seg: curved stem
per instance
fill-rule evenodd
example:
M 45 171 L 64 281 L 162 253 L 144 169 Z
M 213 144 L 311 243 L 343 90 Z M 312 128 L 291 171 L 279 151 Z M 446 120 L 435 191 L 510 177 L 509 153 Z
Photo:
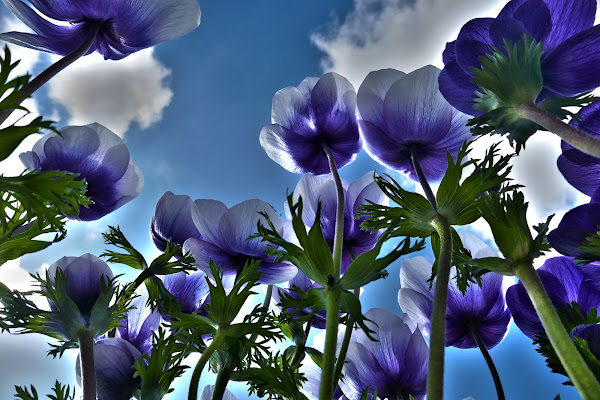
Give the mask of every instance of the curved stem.
M 41 73 L 29 82 L 23 91 L 24 97 L 17 103 L 19 104 L 28 97 L 30 96 L 53 77 L 68 66 L 81 57 L 86 54 L 93 44 L 101 25 L 98 23 L 91 26 L 89 32 L 81 45 L 71 53 L 61 59 L 47 68 Z M 11 109 L 0 112 L 0 126 L 11 114 L 15 110 Z
M 94 337 L 92 332 L 84 329 L 79 334 L 80 362 L 82 387 L 83 395 L 82 400 L 96 400 L 96 377 L 94 357 L 93 341 Z
M 429 400 L 443 400 L 444 361 L 446 313 L 448 289 L 452 252 L 452 238 L 450 226 L 445 218 L 438 214 L 432 222 L 432 224 L 440 237 L 440 252 L 438 260 L 438 267 L 435 286 L 431 322 L 430 347 L 427 391 Z
M 516 275 L 524 285 L 533 304 L 549 339 L 568 375 L 584 400 L 588 400 L 597 399 L 600 392 L 600 385 L 576 348 L 560 319 L 534 267 L 529 263 L 523 263 L 517 265 L 514 270 Z
M 339 280 L 341 272 L 341 261 L 344 227 L 344 216 L 345 202 L 343 186 L 336 166 L 333 154 L 327 145 L 323 145 L 323 149 L 327 156 L 331 172 L 335 183 L 337 200 L 336 217 L 336 221 L 334 237 L 333 254 L 334 275 L 335 281 Z
M 339 322 L 339 315 L 341 292 L 340 285 L 334 284 L 327 287 L 326 304 L 326 336 L 321 375 L 319 400 L 332 400 L 334 392 L 334 370 L 336 358 L 337 340 L 337 334 Z
M 154 275 L 154 274 L 150 268 L 146 268 L 137 276 L 133 283 L 132 292 L 134 292 L 141 284 L 145 282 L 146 279 Z
M 218 372 L 215 384 L 213 393 L 212 400 L 220 400 L 224 398 L 225 391 L 228 383 L 232 375 L 233 367 L 229 361 L 227 361 Z
M 354 326 L 354 321 L 351 316 L 348 316 L 348 320 L 342 343 L 340 349 L 337 360 L 335 368 L 334 377 L 334 389 L 337 385 L 338 380 L 339 381 L 345 361 L 351 337 L 353 332 Z M 353 290 L 355 295 L 358 298 L 360 294 L 360 287 Z
M 190 384 L 188 395 L 188 400 L 197 400 L 198 396 L 198 392 L 199 382 L 201 375 L 202 371 L 212 355 L 216 350 L 226 336 L 224 330 L 220 327 L 219 327 L 211 343 L 205 351 L 203 352 L 201 357 L 195 367 L 193 373 Z
M 473 325 L 469 325 L 469 328 L 473 337 L 481 352 L 487 364 L 494 381 L 495 386 L 498 398 L 498 400 L 505 400 L 505 395 L 501 380 L 493 360 L 481 338 L 478 331 Z
M 534 122 L 551 132 L 555 134 L 568 143 L 587 154 L 600 158 L 600 137 L 590 135 L 564 122 L 558 118 L 534 105 L 529 105 L 519 108 L 519 115 Z
M 412 150 L 411 153 L 411 159 L 414 169 L 427 198 L 432 205 L 437 212 L 437 203 L 433 192 L 427 180 L 421 167 L 418 159 Z
M 304 332 L 304 343 L 296 344 L 297 348 L 295 352 L 294 356 L 291 361 L 290 366 L 293 367 L 301 363 L 304 358 L 304 353 L 306 342 L 312 326 L 314 316 L 310 317 L 306 324 Z

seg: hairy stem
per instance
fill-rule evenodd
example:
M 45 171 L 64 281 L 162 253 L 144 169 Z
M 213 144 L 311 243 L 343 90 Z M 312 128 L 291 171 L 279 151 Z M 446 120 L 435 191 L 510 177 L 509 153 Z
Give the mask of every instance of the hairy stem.
M 501 380 L 493 360 L 481 338 L 478 331 L 473 325 L 469 325 L 469 328 L 473 337 L 481 352 L 487 364 L 494 381 L 495 386 L 498 398 L 498 400 L 505 400 L 505 395 Z
M 584 400 L 590 400 L 597 399 L 600 392 L 600 385 L 576 348 L 560 319 L 534 267 L 529 263 L 521 263 L 516 266 L 514 270 L 516 275 L 524 285 L 533 304 L 549 339 L 568 375 Z
M 336 165 L 335 160 L 331 151 L 326 145 L 323 145 L 323 149 L 327 156 L 331 172 L 335 183 L 337 200 L 336 217 L 336 221 L 334 237 L 333 254 L 334 276 L 336 281 L 340 278 L 341 270 L 341 262 L 344 227 L 344 219 L 345 199 L 343 187 Z
M 91 331 L 84 329 L 79 332 L 80 361 L 81 377 L 81 383 L 83 394 L 82 400 L 96 400 L 96 377 L 94 357 L 93 341 L 94 337 Z
M 228 360 L 221 368 L 218 373 L 216 379 L 213 393 L 212 400 L 222 400 L 224 396 L 227 385 L 232 375 L 233 370 L 233 366 L 232 366 L 230 361 Z
M 427 180 L 421 167 L 418 159 L 412 150 L 411 153 L 411 160 L 415 171 L 419 181 L 425 193 L 428 200 L 432 205 L 437 212 L 437 204 L 435 196 Z
M 101 25 L 98 23 L 91 26 L 87 35 L 82 44 L 75 50 L 47 68 L 41 73 L 29 82 L 23 91 L 24 97 L 18 104 L 30 96 L 53 77 L 68 66 L 81 57 L 86 54 L 93 44 Z M 11 115 L 14 110 L 12 109 L 8 109 L 0 112 L 0 125 Z
M 327 287 L 326 304 L 326 331 L 325 346 L 322 366 L 320 386 L 319 400 L 332 400 L 334 391 L 334 370 L 336 358 L 337 340 L 337 336 L 339 321 L 339 315 L 341 292 L 341 287 L 335 284 Z
M 596 157 L 600 157 L 600 137 L 590 135 L 564 122 L 558 118 L 534 105 L 530 105 L 519 108 L 519 112 L 521 116 L 534 122 L 558 136 L 563 140 L 585 153 Z
M 438 214 L 432 223 L 440 238 L 440 253 L 438 257 L 438 267 L 434 292 L 433 307 L 431 318 L 430 348 L 427 390 L 429 400 L 443 400 L 443 394 L 444 368 L 445 334 L 446 314 L 448 287 L 452 253 L 452 238 L 450 226 L 445 218 Z
M 337 385 L 338 380 L 339 381 L 345 361 L 350 341 L 353 331 L 354 325 L 354 321 L 351 316 L 348 316 L 348 320 L 342 343 L 340 349 L 335 368 L 334 377 L 334 389 Z M 353 290 L 355 295 L 358 298 L 360 294 L 360 287 Z
M 197 400 L 198 396 L 198 391 L 200 378 L 203 370 L 212 355 L 216 350 L 226 336 L 224 331 L 220 326 L 214 336 L 211 343 L 205 351 L 203 352 L 201 357 L 195 367 L 193 373 L 190 384 L 188 395 L 188 400 Z

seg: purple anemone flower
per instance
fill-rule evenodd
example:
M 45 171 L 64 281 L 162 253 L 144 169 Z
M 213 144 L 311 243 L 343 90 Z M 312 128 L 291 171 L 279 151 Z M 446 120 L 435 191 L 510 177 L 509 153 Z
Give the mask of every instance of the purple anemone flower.
M 510 313 L 506 306 L 503 288 L 503 276 L 490 271 L 482 276 L 482 286 L 471 284 L 464 295 L 459 291 L 455 280 L 451 279 L 448 292 L 445 345 L 460 348 L 473 348 L 477 346 L 470 329 L 476 330 L 487 349 L 491 349 L 502 341 L 506 334 L 511 317 Z M 428 334 L 431 328 L 431 318 L 435 280 L 431 292 L 427 281 L 431 275 L 431 263 L 423 257 L 414 257 L 403 262 L 400 272 L 401 289 L 399 291 L 398 298 L 401 309 Z M 463 244 L 471 253 L 474 258 L 497 257 L 497 253 L 475 236 L 463 230 L 460 234 Z M 451 272 L 452 277 L 456 272 Z
M 575 148 L 566 142 L 562 140 L 561 145 L 563 153 L 558 157 L 557 164 L 560 172 L 569 183 L 578 190 L 587 195 L 593 198 L 600 198 L 600 158 L 589 155 Z M 572 120 L 569 124 L 593 136 L 600 136 L 600 102 L 595 102 L 590 105 L 582 109 L 579 115 L 579 121 Z
M 116 329 L 116 333 L 115 337 L 123 339 L 131 344 L 142 354 L 150 354 L 152 349 L 152 334 L 159 327 L 161 320 L 161 315 L 155 310 L 153 311 L 146 307 L 147 296 L 139 296 L 134 299 L 131 304 L 134 308 L 128 311 L 125 319 L 120 321 L 121 327 Z
M 590 276 L 584 277 L 579 269 L 570 257 L 555 257 L 548 259 L 537 271 L 552 303 L 556 309 L 563 309 L 574 301 L 577 302 L 582 313 L 586 314 L 593 308 L 600 309 L 600 292 L 594 288 L 589 279 L 600 281 L 600 268 L 589 269 Z M 537 333 L 543 333 L 544 329 L 523 284 L 520 282 L 507 289 L 507 303 L 515 321 L 520 330 L 531 339 L 535 339 Z
M 88 323 L 94 306 L 101 293 L 101 282 L 103 281 L 108 285 L 114 276 L 109 266 L 101 259 L 91 254 L 87 253 L 79 257 L 63 257 L 51 265 L 48 270 L 49 281 L 52 286 L 55 286 L 55 281 L 58 268 L 60 269 L 65 278 L 65 293 L 75 304 L 78 307 L 83 323 Z M 55 311 L 55 305 L 50 301 L 51 308 Z
M 98 51 L 107 59 L 118 60 L 132 53 L 187 34 L 199 25 L 201 12 L 197 0 L 129 0 L 111 1 L 79 0 L 29 0 L 28 4 L 20 0 L 2 0 L 5 4 L 16 16 L 33 30 L 35 34 L 16 32 L 2 33 L 0 39 L 18 45 L 41 51 L 62 55 L 67 55 L 83 45 L 89 35 L 97 29 L 93 44 L 86 54 Z M 49 19 L 65 23 L 67 24 L 53 24 Z
M 469 21 L 462 28 L 456 41 L 448 43 L 443 54 L 444 67 L 439 79 L 440 89 L 446 99 L 457 109 L 470 115 L 480 115 L 485 112 L 473 108 L 475 95 L 478 88 L 472 81 L 474 75 L 470 68 L 481 68 L 479 57 L 491 52 L 490 44 L 504 50 L 504 38 L 514 42 L 521 41 L 526 33 L 542 44 L 541 70 L 543 79 L 543 88 L 537 99 L 537 103 L 545 98 L 558 96 L 567 97 L 593 90 L 600 85 L 600 30 L 598 26 L 593 26 L 596 12 L 596 0 L 513 0 L 508 2 L 496 18 L 480 18 Z
M 319 79 L 309 77 L 303 80 L 298 87 L 287 87 L 278 91 L 273 98 L 272 107 L 272 124 L 264 127 L 260 134 L 260 142 L 269 157 L 290 172 L 301 173 L 326 174 L 330 172 L 327 156 L 323 148 L 327 146 L 333 154 L 337 168 L 340 168 L 354 160 L 362 145 L 356 122 L 356 94 L 354 88 L 347 79 L 332 72 L 324 75 Z
M 200 400 L 211 400 L 213 397 L 214 390 L 215 386 L 213 385 L 206 385 L 200 397 Z M 238 400 L 232 392 L 225 388 L 225 392 L 223 394 L 222 400 Z
M 413 330 L 401 318 L 384 309 L 372 308 L 364 315 L 376 324 L 367 322 L 376 332 L 377 342 L 371 341 L 362 330 L 357 330 L 352 336 L 346 359 L 350 362 L 343 367 L 344 380 L 340 382 L 340 387 L 345 396 L 351 399 L 359 399 L 364 389 L 370 386 L 369 393 L 373 394 L 376 386 L 378 398 L 396 399 L 401 400 L 406 398 L 410 395 L 419 400 L 423 399 L 426 393 L 429 348 L 419 328 Z
M 346 270 L 351 263 L 353 257 L 357 257 L 374 247 L 381 231 L 370 232 L 359 227 L 368 218 L 365 216 L 355 219 L 359 206 L 368 204 L 367 200 L 377 204 L 387 205 L 388 199 L 374 181 L 374 174 L 372 170 L 350 184 L 342 180 L 345 198 L 344 219 L 344 229 L 342 253 L 342 273 Z M 318 203 L 321 202 L 321 211 L 320 220 L 324 237 L 332 250 L 334 242 L 337 201 L 335 183 L 331 177 L 322 177 L 310 175 L 304 175 L 300 180 L 293 193 L 295 202 L 301 197 L 303 201 L 303 208 L 302 219 L 307 226 L 311 226 L 315 221 Z M 285 207 L 287 218 L 291 219 L 287 203 Z
M 591 325 L 582 325 L 578 326 L 572 330 L 570 334 L 571 338 L 578 337 L 582 338 L 587 342 L 590 352 L 600 361 L 600 324 L 593 324 Z
M 404 172 L 414 181 L 418 181 L 413 165 L 412 157 L 418 160 L 427 179 L 432 180 L 440 180 L 447 168 L 447 150 L 455 160 L 460 146 L 472 136 L 466 124 L 468 116 L 454 109 L 444 98 L 438 90 L 438 77 L 441 71 L 433 66 L 429 65 L 407 74 L 393 69 L 387 69 L 371 72 L 362 83 L 358 91 L 359 125 L 367 152 L 379 163 L 389 168 Z
M 181 306 L 181 312 L 185 314 L 191 314 L 196 312 L 201 315 L 208 316 L 208 314 L 202 306 L 208 301 L 209 289 L 205 273 L 201 271 L 188 273 L 182 272 L 167 275 L 163 278 L 165 288 L 178 300 Z M 167 315 L 164 319 L 170 319 Z
M 281 220 L 272 207 L 262 200 L 255 199 L 242 202 L 229 209 L 220 201 L 200 199 L 195 201 L 195 206 L 192 212 L 193 219 L 202 239 L 190 238 L 184 242 L 184 251 L 191 251 L 196 266 L 210 275 L 209 259 L 213 261 L 220 268 L 226 281 L 232 280 L 250 259 L 260 261 L 259 269 L 262 273 L 259 282 L 266 284 L 272 284 L 286 282 L 296 275 L 298 269 L 288 262 L 276 262 L 275 257 L 264 254 L 269 245 L 258 238 L 247 240 L 251 235 L 257 233 L 257 224 L 260 220 L 264 225 L 267 221 L 258 212 L 266 213 L 280 234 L 284 234 L 284 226 Z
M 166 191 L 157 203 L 154 214 L 151 221 L 150 232 L 151 237 L 156 247 L 161 251 L 165 251 L 168 240 L 171 240 L 174 244 L 182 245 L 188 238 L 192 237 L 200 239 L 201 237 L 192 219 L 192 209 L 194 206 L 193 200 L 188 195 L 174 195 L 171 191 Z
M 33 147 L 32 151 L 23 153 L 19 156 L 24 165 L 30 170 L 50 171 L 57 170 L 79 173 L 78 179 L 85 179 L 87 183 L 86 195 L 94 202 L 87 208 L 82 207 L 79 211 L 78 219 L 85 221 L 96 220 L 112 212 L 138 196 L 142 189 L 144 181 L 142 173 L 130 157 L 129 151 L 121 138 L 105 127 L 97 123 L 83 126 L 67 126 L 60 130 L 62 137 L 54 133 L 49 133 L 43 136 Z
M 142 382 L 140 377 L 134 378 L 135 369 L 134 366 L 135 361 L 141 358 L 140 352 L 130 343 L 120 338 L 106 338 L 94 343 L 94 361 L 96 374 L 97 390 L 98 400 L 129 400 Z M 77 362 L 76 377 L 77 381 L 81 386 L 81 380 L 80 361 L 78 356 Z
M 563 217 L 557 228 L 552 231 L 548 234 L 548 243 L 561 254 L 572 257 L 585 258 L 589 255 L 578 248 L 584 244 L 587 237 L 594 235 L 598 232 L 600 224 L 600 203 L 589 203 L 577 207 L 567 212 Z
M 303 291 L 307 293 L 310 289 L 317 288 L 323 288 L 322 286 L 309 279 L 302 271 L 298 271 L 295 277 L 290 280 L 288 284 L 288 289 L 275 288 L 272 295 L 272 298 L 275 304 L 279 304 L 284 294 L 292 297 L 299 300 L 299 295 L 291 290 L 292 286 L 296 286 Z M 326 329 L 326 310 L 324 309 L 314 314 L 312 318 L 312 327 L 319 329 Z M 289 312 L 294 314 L 295 317 L 300 317 L 308 315 L 312 309 L 304 309 L 297 311 L 294 309 L 288 309 Z

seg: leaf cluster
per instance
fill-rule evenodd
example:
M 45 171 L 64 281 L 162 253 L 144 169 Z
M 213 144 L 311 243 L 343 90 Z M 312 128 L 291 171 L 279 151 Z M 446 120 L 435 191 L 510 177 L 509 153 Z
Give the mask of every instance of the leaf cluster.
M 75 388 L 71 389 L 70 385 L 63 385 L 57 380 L 52 390 L 55 394 L 48 394 L 46 397 L 52 400 L 75 400 Z M 37 391 L 33 385 L 30 385 L 31 392 L 25 387 L 15 386 L 16 393 L 15 398 L 23 400 L 39 400 Z
M 570 304 L 568 304 L 563 308 L 556 310 L 567 332 L 571 332 L 576 327 L 582 325 L 590 325 L 600 323 L 600 319 L 595 308 L 592 308 L 586 315 L 581 311 L 577 302 L 574 301 Z M 573 385 L 556 352 L 545 333 L 543 332 L 538 334 L 533 343 L 536 347 L 536 351 L 544 357 L 547 365 L 553 373 L 560 374 L 567 377 L 567 381 L 563 382 L 563 385 Z M 594 375 L 596 379 L 600 379 L 600 362 L 591 352 L 587 343 L 584 339 L 577 337 L 572 337 L 575 346 Z

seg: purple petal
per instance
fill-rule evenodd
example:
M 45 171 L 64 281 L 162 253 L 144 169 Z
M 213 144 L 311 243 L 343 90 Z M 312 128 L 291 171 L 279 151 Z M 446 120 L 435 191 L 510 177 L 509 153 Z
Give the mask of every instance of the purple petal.
M 128 311 L 125 319 L 121 321 L 122 328 L 117 328 L 116 332 L 116 336 L 125 340 L 135 346 L 138 351 L 142 354 L 150 354 L 152 347 L 152 333 L 159 327 L 161 320 L 161 316 L 156 310 L 152 311 L 146 307 L 147 296 L 139 296 L 133 300 L 132 304 L 135 308 Z
M 444 50 L 442 56 L 444 65 L 446 65 L 451 62 L 456 60 L 456 54 L 455 49 L 456 41 L 451 41 L 453 42 L 447 42 Z
M 571 331 L 571 337 L 579 337 L 585 340 L 588 344 L 589 349 L 595 357 L 600 359 L 600 324 L 595 324 L 591 325 L 582 325 L 575 328 Z
M 523 40 L 524 35 L 528 33 L 522 22 L 512 18 L 495 18 L 489 28 L 489 34 L 493 44 L 499 49 L 504 50 L 505 46 L 503 40 L 507 40 L 513 43 L 516 43 Z M 491 53 L 491 49 L 486 50 L 481 56 Z
M 194 224 L 203 239 L 216 245 L 219 245 L 219 223 L 222 217 L 228 209 L 222 202 L 216 200 L 204 199 L 199 199 L 194 201 L 194 205 L 191 209 L 191 213 Z
M 557 46 L 562 42 L 574 35 L 593 26 L 596 12 L 596 0 L 583 0 L 571 2 L 552 0 L 545 0 L 551 14 L 552 26 L 550 32 L 544 41 L 544 50 L 549 51 Z
M 177 298 L 182 307 L 182 312 L 188 314 L 192 313 L 197 310 L 202 299 L 206 297 L 209 293 L 208 283 L 206 281 L 206 276 L 203 272 L 199 271 L 188 274 L 181 272 L 174 274 L 169 274 L 164 277 L 164 284 L 166 289 Z
M 185 241 L 183 248 L 185 252 L 191 252 L 194 259 L 195 260 L 194 265 L 209 275 L 211 274 L 209 262 L 212 260 L 225 276 L 232 276 L 238 273 L 240 268 L 244 265 L 237 265 L 241 262 L 235 256 L 219 247 L 208 242 L 200 239 L 191 238 Z
M 259 269 L 262 273 L 259 280 L 260 283 L 269 285 L 272 284 L 279 284 L 290 280 L 298 273 L 298 269 L 293 265 L 289 263 L 285 262 L 276 263 L 266 260 L 262 260 L 259 266 Z
M 516 9 L 514 13 L 511 17 L 521 22 L 528 33 L 536 40 L 545 42 L 546 37 L 549 35 L 552 29 L 552 24 L 550 11 L 546 3 L 541 0 L 529 0 Z
M 427 66 L 412 72 L 401 78 L 392 85 L 385 98 L 384 109 L 384 117 L 388 130 L 399 142 L 406 143 L 416 142 L 421 143 L 435 143 L 445 136 L 450 127 L 452 118 L 452 108 L 446 101 L 439 91 L 438 86 L 438 78 L 440 70 L 432 66 Z
M 304 223 L 311 228 L 315 221 L 318 203 L 321 202 L 321 213 L 320 220 L 325 239 L 329 242 L 333 243 L 336 216 L 337 198 L 336 194 L 335 183 L 331 178 L 311 175 L 304 175 L 300 180 L 294 190 L 294 201 L 298 201 L 302 197 L 303 205 L 303 209 L 302 218 Z
M 600 159 L 586 154 L 576 149 L 565 150 L 558 159 L 557 163 L 559 170 L 568 183 L 586 195 L 592 196 L 596 190 L 600 187 Z
M 412 163 L 410 157 L 410 148 L 405 144 L 401 143 L 395 138 L 390 137 L 386 132 L 381 130 L 371 123 L 364 120 L 360 120 L 359 125 L 363 139 L 365 143 L 365 149 L 371 157 L 379 163 L 391 169 L 399 171 L 405 171 L 411 168 Z
M 457 61 L 455 60 L 446 64 L 439 77 L 439 90 L 448 102 L 454 107 L 460 111 L 469 115 L 474 116 L 482 115 L 485 111 L 477 110 L 473 107 L 476 103 L 473 99 L 478 88 L 478 86 L 471 82 L 472 76 L 467 74 L 459 65 Z
M 277 124 L 287 128 L 301 135 L 311 136 L 315 134 L 314 123 L 311 118 L 309 102 L 297 88 L 293 87 L 287 87 L 278 91 L 274 96 L 272 102 L 272 109 L 271 116 L 273 124 Z
M 171 191 L 166 191 L 157 203 L 154 215 L 151 222 L 151 236 L 157 248 L 164 252 L 166 248 L 166 242 L 170 239 L 175 243 L 181 245 L 190 237 L 201 238 L 200 233 L 196 227 L 192 218 L 192 199 L 186 195 L 174 195 Z
M 300 135 L 278 124 L 266 125 L 261 131 L 259 139 L 261 145 L 269 157 L 288 171 L 295 173 L 304 173 L 325 174 L 330 172 L 329 164 L 326 156 L 319 142 L 317 137 L 308 137 Z
M 470 71 L 471 67 L 479 68 L 480 64 L 479 57 L 491 52 L 489 46 L 494 44 L 490 34 L 490 28 L 495 19 L 491 18 L 479 18 L 471 20 L 464 25 L 459 33 L 455 46 L 456 60 L 463 71 Z
M 214 390 L 215 386 L 213 385 L 207 385 L 202 392 L 201 397 L 200 395 L 200 400 L 211 400 L 213 397 Z M 238 400 L 232 392 L 227 389 L 226 388 L 223 394 L 222 400 Z
M 359 343 L 351 341 L 348 348 L 346 359 L 352 362 L 345 365 L 343 371 L 345 378 L 339 382 L 340 387 L 345 396 L 351 399 L 358 399 L 365 388 L 370 385 L 369 392 L 370 394 L 374 393 L 375 386 L 378 390 L 378 395 L 383 397 L 389 384 L 388 378 L 379 363 L 377 359 L 366 347 Z
M 71 22 L 77 22 L 85 17 L 80 7 L 75 6 L 71 0 L 28 0 L 32 5 L 43 14 L 53 19 Z
M 594 26 L 576 34 L 555 47 L 542 61 L 542 73 L 544 81 L 544 86 L 564 96 L 570 96 L 595 89 L 600 85 L 600 26 Z
M 506 301 L 512 315 L 515 323 L 522 332 L 531 339 L 535 339 L 538 333 L 544 332 L 544 329 L 537 315 L 525 288 L 521 282 L 509 288 L 506 295 Z
M 141 381 L 139 377 L 134 378 L 135 371 L 134 366 L 135 361 L 140 359 L 141 355 L 137 349 L 132 345 L 124 340 L 117 338 L 106 338 L 99 341 L 94 344 L 94 361 L 96 373 L 97 388 L 98 400 L 129 400 L 133 393 L 138 387 Z M 77 365 L 77 382 L 81 384 L 80 360 L 78 356 Z
M 323 75 L 315 85 L 311 93 L 311 105 L 314 113 L 316 126 L 323 135 L 330 135 L 334 136 L 350 134 L 355 134 L 358 138 L 358 133 L 356 127 L 356 93 L 353 87 L 347 79 L 338 74 L 332 72 Z
M 562 254 L 574 257 L 582 256 L 585 254 L 577 248 L 583 245 L 587 237 L 596 234 L 600 221 L 600 204 L 596 203 L 592 203 L 579 206 L 567 212 L 563 217 L 557 228 L 549 233 L 548 237 L 548 241 L 552 247 Z
M 384 69 L 375 71 L 369 73 L 362 83 L 358 91 L 357 99 L 357 103 L 361 118 L 373 124 L 380 129 L 386 130 L 385 122 L 383 117 L 384 101 L 386 94 L 392 85 L 400 78 L 407 74 L 393 69 Z
M 228 251 L 254 257 L 261 259 L 265 258 L 264 252 L 267 248 L 267 244 L 263 242 L 258 238 L 247 240 L 250 236 L 256 233 L 257 229 L 257 224 L 260 220 L 266 226 L 266 219 L 259 212 L 266 213 L 274 225 L 278 232 L 282 233 L 282 223 L 279 216 L 270 205 L 263 201 L 258 199 L 254 199 L 245 201 L 234 206 L 224 213 L 219 223 L 219 241 L 222 245 Z

